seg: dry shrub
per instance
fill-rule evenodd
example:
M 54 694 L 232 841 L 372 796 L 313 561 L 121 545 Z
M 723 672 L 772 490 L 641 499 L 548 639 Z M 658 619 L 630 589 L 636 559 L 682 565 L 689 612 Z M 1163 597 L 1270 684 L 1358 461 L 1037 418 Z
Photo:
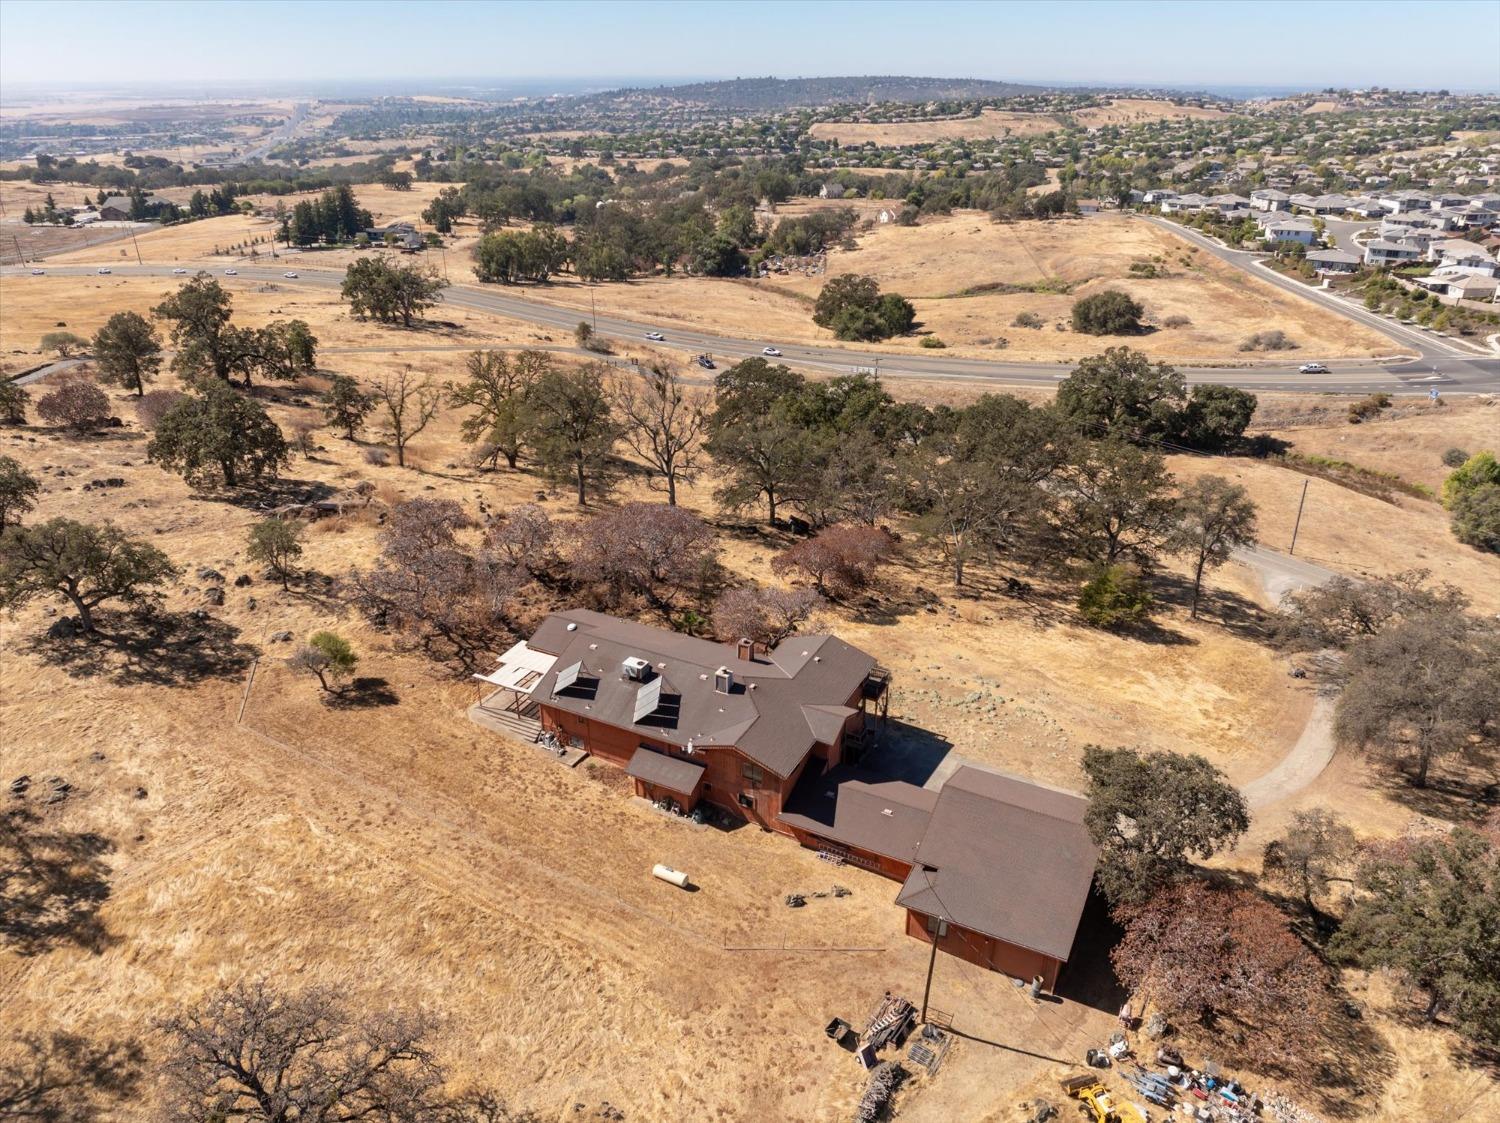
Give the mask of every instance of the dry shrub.
M 110 417 L 110 401 L 106 394 L 89 378 L 74 372 L 69 372 L 55 381 L 53 389 L 39 400 L 36 408 L 39 415 L 51 423 L 69 428 L 80 433 L 88 432 L 103 426 Z
M 781 553 L 771 563 L 772 571 L 780 577 L 793 572 L 811 581 L 819 593 L 841 595 L 866 587 L 873 579 L 878 568 L 889 559 L 895 548 L 895 540 L 889 532 L 881 528 L 849 525 L 836 525 L 827 528 L 814 537 L 797 543 Z
M 135 407 L 137 418 L 143 428 L 154 429 L 165 414 L 180 402 L 186 399 L 187 395 L 180 391 L 168 389 L 158 389 L 147 392 L 136 400 Z
M 376 446 L 370 446 L 363 451 L 363 459 L 368 464 L 379 467 L 387 466 L 392 461 L 388 449 Z

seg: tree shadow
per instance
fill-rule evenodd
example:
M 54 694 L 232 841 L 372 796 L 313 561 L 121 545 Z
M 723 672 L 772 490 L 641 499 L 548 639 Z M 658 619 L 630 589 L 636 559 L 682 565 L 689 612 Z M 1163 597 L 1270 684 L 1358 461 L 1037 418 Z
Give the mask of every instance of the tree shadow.
M 181 687 L 242 673 L 259 653 L 255 647 L 238 642 L 239 630 L 201 610 L 177 613 L 156 611 L 102 614 L 96 619 L 99 630 L 94 636 L 55 636 L 49 632 L 38 633 L 23 644 L 21 649 L 76 678 L 106 677 L 117 685 L 149 685 Z
M 137 1039 L 96 1043 L 80 1035 L 55 1031 L 49 1035 L 21 1034 L 0 1045 L 0 1117 L 34 1119 L 49 1123 L 95 1123 L 107 1104 L 124 1102 L 136 1097 L 142 1079 L 145 1053 Z
M 1361 1116 L 1395 1071 L 1396 1054 L 1384 1038 L 1361 1014 L 1358 1006 L 1340 985 L 1334 985 L 1329 994 L 1330 1008 L 1323 1021 L 1323 1048 L 1314 1070 L 1310 1097 L 1322 1113 L 1332 1119 L 1352 1119 Z
M 1372 771 L 1371 785 L 1393 802 L 1423 815 L 1457 825 L 1477 825 L 1496 809 L 1491 794 L 1495 781 L 1496 753 L 1491 750 L 1467 754 L 1475 767 L 1472 775 L 1455 775 L 1451 771 L 1439 772 L 1447 762 L 1435 762 L 1425 787 L 1417 787 L 1406 764 L 1387 756 L 1383 766 Z
M 1264 642 L 1270 637 L 1266 625 L 1266 613 L 1257 603 L 1231 590 L 1208 589 L 1206 581 L 1199 603 L 1199 619 L 1217 621 L 1236 636 L 1257 642 Z M 1166 571 L 1159 571 L 1152 575 L 1152 591 L 1158 603 L 1187 611 L 1192 605 L 1192 582 L 1187 577 Z
M 386 679 L 378 677 L 360 677 L 354 679 L 341 690 L 325 697 L 325 704 L 331 708 L 344 710 L 382 707 L 399 704 L 399 698 Z
M 265 513 L 290 504 L 304 504 L 331 498 L 337 490 L 326 482 L 279 478 L 259 481 L 252 486 L 212 489 L 193 495 L 196 500 L 219 503 Z
M 0 814 L 0 941 L 22 956 L 34 956 L 62 944 L 71 944 L 97 954 L 117 942 L 98 914 L 110 894 L 108 855 L 115 849 L 113 843 L 99 834 L 48 827 L 38 813 L 25 806 L 15 806 Z

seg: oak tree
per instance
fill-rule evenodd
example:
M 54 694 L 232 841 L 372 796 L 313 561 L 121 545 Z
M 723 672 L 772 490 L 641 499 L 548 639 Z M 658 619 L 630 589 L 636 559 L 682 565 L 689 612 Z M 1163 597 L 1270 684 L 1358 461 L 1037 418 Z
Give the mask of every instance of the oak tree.
M 135 391 L 138 396 L 144 396 L 146 383 L 154 380 L 161 366 L 161 346 L 152 324 L 133 310 L 114 314 L 94 336 L 92 348 L 100 381 Z
M 110 524 L 95 525 L 57 517 L 38 524 L 6 527 L 0 534 L 0 607 L 16 608 L 40 596 L 54 595 L 69 602 L 77 612 L 82 631 L 95 632 L 94 610 L 109 600 L 130 604 L 145 604 L 157 597 L 159 588 L 178 573 L 163 551 L 129 536 Z

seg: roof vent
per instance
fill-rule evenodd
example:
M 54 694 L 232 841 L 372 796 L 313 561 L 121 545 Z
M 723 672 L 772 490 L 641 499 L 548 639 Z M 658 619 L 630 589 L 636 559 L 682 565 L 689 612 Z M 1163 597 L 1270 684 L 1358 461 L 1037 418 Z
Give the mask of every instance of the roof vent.
M 884 808 L 880 811 L 883 816 L 892 817 L 893 815 L 893 810 L 890 808 Z
M 576 622 L 569 622 L 566 626 L 566 631 L 571 632 L 576 631 L 578 626 Z
M 716 693 L 729 694 L 733 687 L 733 673 L 726 667 L 721 666 L 714 674 L 714 688 Z

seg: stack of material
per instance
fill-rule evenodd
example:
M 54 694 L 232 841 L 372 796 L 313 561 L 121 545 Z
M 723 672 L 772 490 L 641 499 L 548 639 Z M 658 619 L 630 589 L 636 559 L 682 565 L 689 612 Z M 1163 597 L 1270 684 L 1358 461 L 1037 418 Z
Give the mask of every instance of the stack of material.
M 915 1009 L 909 1001 L 899 996 L 886 992 L 881 1004 L 870 1020 L 862 1036 L 863 1042 L 877 1050 L 893 1042 L 900 1043 L 909 1031 L 909 1023 L 915 1019 Z
M 1265 1116 L 1276 1123 L 1321 1123 L 1320 1117 L 1299 1105 L 1283 1094 L 1275 1093 L 1266 1098 L 1265 1105 Z
M 907 1075 L 906 1071 L 900 1064 L 893 1062 L 882 1062 L 871 1071 L 866 1090 L 856 1111 L 855 1118 L 856 1123 L 873 1123 L 882 1117 L 891 1099 Z

